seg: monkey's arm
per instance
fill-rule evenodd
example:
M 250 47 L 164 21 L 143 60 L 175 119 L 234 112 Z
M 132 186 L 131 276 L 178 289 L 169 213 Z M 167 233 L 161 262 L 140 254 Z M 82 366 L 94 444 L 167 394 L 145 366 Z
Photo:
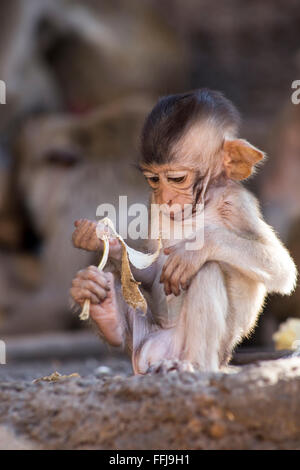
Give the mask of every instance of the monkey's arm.
M 283 294 L 290 294 L 295 286 L 297 271 L 294 263 L 288 252 L 279 240 L 271 228 L 263 221 L 255 198 L 245 190 L 243 194 L 232 195 L 224 200 L 222 207 L 218 209 L 218 214 L 213 217 L 209 216 L 204 229 L 204 247 L 194 251 L 185 251 L 184 243 L 172 250 L 168 250 L 169 257 L 163 269 L 161 281 L 165 284 L 166 293 L 170 293 L 167 286 L 171 286 L 171 290 L 176 296 L 180 291 L 178 286 L 187 287 L 190 280 L 201 268 L 208 261 L 214 261 L 226 263 L 252 279 L 265 284 L 268 292 L 277 292 Z
M 212 231 L 209 236 L 210 240 L 209 260 L 213 260 L 226 263 L 252 279 L 264 283 L 269 293 L 276 292 L 283 294 L 290 294 L 293 290 L 295 286 L 297 273 L 295 265 L 288 252 L 278 239 L 269 226 L 261 220 L 258 220 L 252 235 L 248 234 L 238 234 L 225 228 L 219 228 Z
M 79 271 L 72 282 L 72 286 L 70 293 L 74 301 L 82 307 L 85 299 L 90 299 L 90 313 L 92 321 L 99 331 L 100 335 L 112 346 L 120 346 L 124 344 L 123 326 L 122 318 L 118 304 L 115 284 L 113 274 L 109 272 L 108 273 L 100 272 L 94 265 Z
M 277 292 L 283 294 L 290 294 L 295 286 L 297 271 L 294 263 L 288 252 L 269 225 L 263 220 L 255 196 L 242 188 L 239 192 L 230 194 L 223 200 L 223 207 L 219 209 L 222 226 L 208 231 L 207 237 L 210 250 L 209 259 L 225 262 L 242 272 L 251 278 L 265 284 L 268 292 Z
M 95 251 L 95 252 L 103 250 L 103 241 L 99 237 L 97 233 L 97 226 L 100 234 L 101 228 L 96 221 L 93 221 L 86 219 L 75 220 L 75 229 L 72 236 L 73 245 L 77 248 L 82 249 L 86 251 Z M 116 260 L 121 260 L 121 246 L 119 242 L 116 238 L 110 238 L 109 243 L 109 257 Z M 106 231 L 106 228 L 103 224 L 103 230 Z
M 73 243 L 75 247 L 89 251 L 101 251 L 103 248 L 103 243 L 99 236 L 101 229 L 96 221 L 91 221 L 87 219 L 83 219 L 75 221 L 75 229 L 72 236 Z M 145 289 L 150 289 L 154 281 L 157 271 L 157 263 L 155 263 L 148 268 L 142 270 L 138 269 L 131 265 L 131 269 L 134 277 L 137 281 L 141 282 Z M 120 242 L 115 238 L 111 238 L 109 242 L 109 257 L 114 260 L 114 264 L 119 272 L 121 269 L 121 256 L 122 248 Z M 106 231 L 107 229 L 103 224 L 103 230 Z M 98 235 L 97 232 L 97 226 L 98 228 Z

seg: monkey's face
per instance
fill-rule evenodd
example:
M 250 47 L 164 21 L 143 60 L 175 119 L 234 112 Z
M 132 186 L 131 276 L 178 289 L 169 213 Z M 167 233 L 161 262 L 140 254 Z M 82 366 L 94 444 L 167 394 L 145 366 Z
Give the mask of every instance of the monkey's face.
M 168 215 L 173 219 L 178 217 L 183 218 L 183 212 L 187 205 L 193 205 L 193 191 L 195 180 L 195 172 L 185 167 L 174 164 L 170 165 L 154 165 L 144 166 L 142 169 L 144 175 L 149 185 L 153 191 L 155 205 L 156 204 L 160 205 L 163 212 Z

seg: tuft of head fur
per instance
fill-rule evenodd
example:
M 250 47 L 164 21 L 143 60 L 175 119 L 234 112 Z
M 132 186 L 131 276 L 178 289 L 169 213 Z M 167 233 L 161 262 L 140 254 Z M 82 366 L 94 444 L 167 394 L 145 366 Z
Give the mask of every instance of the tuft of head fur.
M 141 154 L 140 164 L 165 164 L 178 161 L 197 168 L 204 171 L 206 167 L 211 167 L 212 159 L 218 150 L 221 150 L 225 137 L 233 138 L 236 136 L 240 120 L 239 114 L 233 104 L 219 92 L 204 88 L 181 94 L 166 96 L 160 99 L 147 118 L 142 131 Z

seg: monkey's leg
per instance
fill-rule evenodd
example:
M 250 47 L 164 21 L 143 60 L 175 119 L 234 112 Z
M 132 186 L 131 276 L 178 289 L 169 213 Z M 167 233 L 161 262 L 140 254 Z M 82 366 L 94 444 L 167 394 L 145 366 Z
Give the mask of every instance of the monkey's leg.
M 230 293 L 230 307 L 226 322 L 226 332 L 221 349 L 220 360 L 221 366 L 227 364 L 231 358 L 234 347 L 245 337 L 249 336 L 252 332 L 256 324 L 260 312 L 261 312 L 266 294 L 266 289 L 263 283 L 256 282 L 241 274 L 234 271 L 229 270 L 226 274 L 228 292 Z
M 162 360 L 157 362 L 150 365 L 147 371 L 147 373 L 152 374 L 163 374 L 175 371 L 180 372 L 195 372 L 195 370 L 191 362 L 183 360 L 177 359 L 164 359 Z
M 179 352 L 175 347 L 175 335 L 176 331 L 174 327 L 166 328 L 159 327 L 153 320 L 149 309 L 146 317 L 138 316 L 136 312 L 132 316 L 132 336 L 133 340 L 132 361 L 134 371 L 136 374 L 157 373 L 167 373 L 175 370 L 180 372 L 185 371 L 194 372 L 193 366 L 189 361 L 181 360 Z
M 136 373 L 162 373 L 174 370 L 183 371 L 191 371 L 195 368 L 205 371 L 219 369 L 219 357 L 226 332 L 226 319 L 228 312 L 228 298 L 223 273 L 218 263 L 210 262 L 205 264 L 192 281 L 188 290 L 184 295 L 184 300 L 175 326 L 168 328 L 159 328 L 144 335 L 133 354 Z
M 220 363 L 219 358 L 222 353 L 227 330 L 226 322 L 229 308 L 228 296 L 223 273 L 218 263 L 210 262 L 205 264 L 195 277 L 186 293 L 176 325 L 169 328 L 162 328 L 153 321 L 150 312 L 144 317 L 136 313 L 130 313 L 130 324 L 132 339 L 132 362 L 135 373 L 143 374 L 148 373 L 162 373 L 175 370 L 182 371 L 193 371 L 194 367 L 203 371 L 218 370 Z
M 146 315 L 141 315 L 143 314 L 130 308 L 129 307 L 127 319 L 128 319 L 126 335 L 126 340 L 127 346 L 131 353 L 132 362 L 132 366 L 135 374 L 144 374 L 146 373 L 153 354 L 155 355 L 155 350 L 153 341 L 160 332 L 159 328 L 155 323 L 153 319 L 152 314 L 149 308 Z
M 180 359 L 191 362 L 195 368 L 204 371 L 217 371 L 219 368 L 219 358 L 226 333 L 226 323 L 229 307 L 228 296 L 223 273 L 218 263 L 214 262 L 208 262 L 202 267 L 193 280 L 186 294 L 174 336 L 174 346 Z

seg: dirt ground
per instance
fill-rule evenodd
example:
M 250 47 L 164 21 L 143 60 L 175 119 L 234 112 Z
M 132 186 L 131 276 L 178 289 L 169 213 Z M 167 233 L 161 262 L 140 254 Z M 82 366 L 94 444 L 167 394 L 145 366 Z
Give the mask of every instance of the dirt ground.
M 77 333 L 66 335 L 47 335 L 42 337 L 13 339 L 7 342 L 7 365 L 0 365 L 0 449 L 237 449 L 300 449 L 300 361 L 299 357 L 261 361 L 265 353 L 257 355 L 254 363 L 248 364 L 250 355 L 237 358 L 236 363 L 245 364 L 232 366 L 220 373 L 199 373 L 195 374 L 174 372 L 164 375 L 132 376 L 130 362 L 121 352 L 108 350 L 92 333 Z M 49 382 L 37 379 L 51 374 L 56 371 L 64 375 L 76 373 L 80 375 Z

